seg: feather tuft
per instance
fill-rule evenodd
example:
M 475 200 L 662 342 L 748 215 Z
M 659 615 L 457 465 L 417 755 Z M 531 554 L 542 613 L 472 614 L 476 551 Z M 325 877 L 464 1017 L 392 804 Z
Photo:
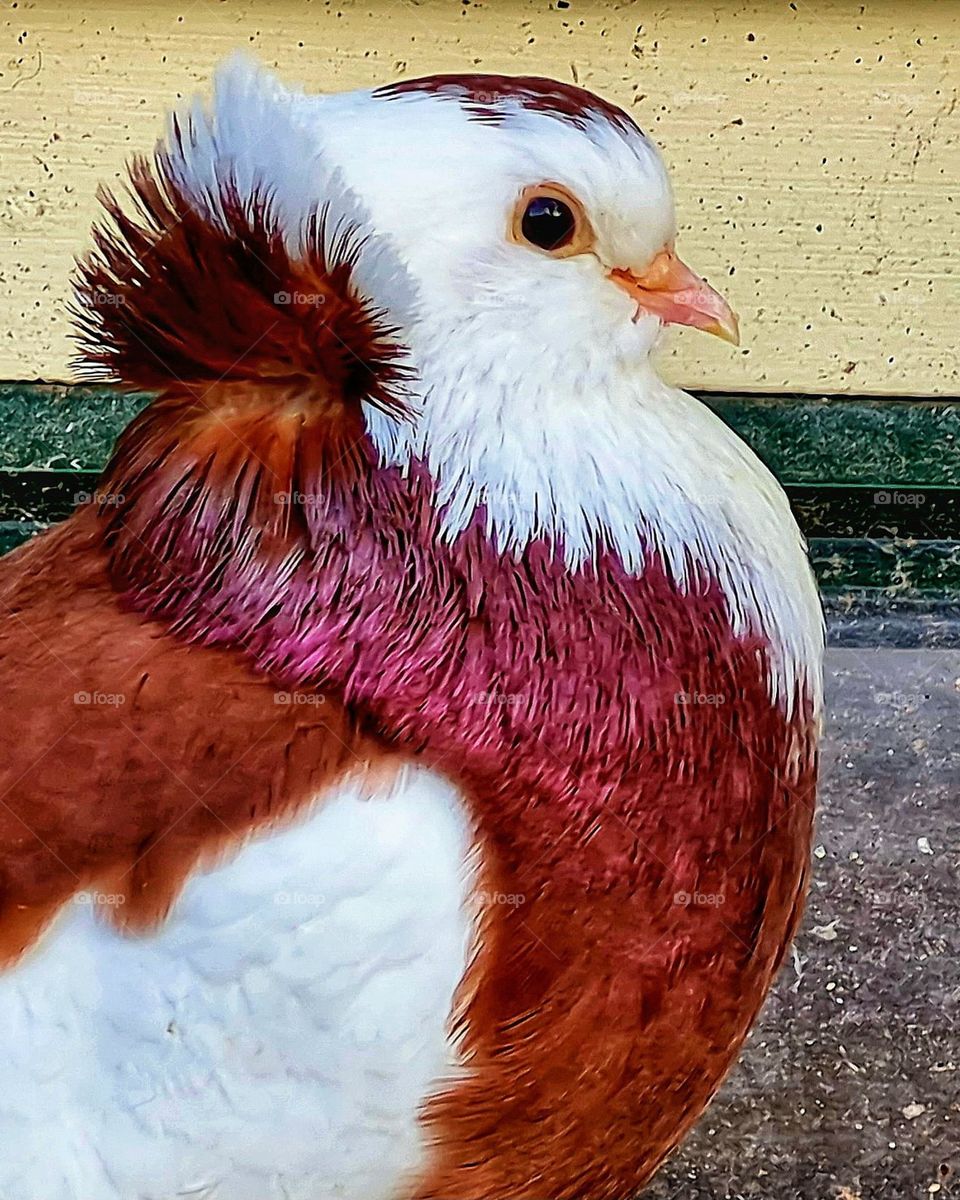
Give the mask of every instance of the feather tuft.
M 139 156 L 130 164 L 130 211 L 106 188 L 98 194 L 108 219 L 93 229 L 94 249 L 78 266 L 73 312 L 80 352 L 74 366 L 84 380 L 119 382 L 127 388 L 186 393 L 201 399 L 216 385 L 258 385 L 356 406 L 365 401 L 398 420 L 407 416 L 406 384 L 410 373 L 394 322 L 357 284 L 358 267 L 366 279 L 384 278 L 394 295 L 403 269 L 369 232 L 358 204 L 329 172 L 315 205 L 293 214 L 266 168 L 240 160 L 233 145 L 217 142 L 217 119 L 194 109 L 185 118 L 173 117 L 167 143 L 159 145 L 152 160 Z M 324 181 L 318 164 L 313 177 Z M 259 118 L 269 126 L 269 111 Z

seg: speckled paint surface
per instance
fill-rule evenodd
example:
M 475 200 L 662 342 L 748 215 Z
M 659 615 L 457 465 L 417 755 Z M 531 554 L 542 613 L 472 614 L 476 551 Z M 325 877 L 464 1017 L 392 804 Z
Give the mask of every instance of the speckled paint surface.
M 97 182 L 118 179 L 125 157 L 153 145 L 166 107 L 206 86 L 214 62 L 236 46 L 248 46 L 290 81 L 323 90 L 381 83 L 435 71 L 475 70 L 550 74 L 597 90 L 624 105 L 662 144 L 677 187 L 684 255 L 728 294 L 743 319 L 744 343 L 737 352 L 690 333 L 672 339 L 665 368 L 672 378 L 690 386 L 768 391 L 948 395 L 960 392 L 953 255 L 960 240 L 960 123 L 955 56 L 960 37 L 960 6 L 946 0 L 818 0 L 699 4 L 670 0 L 654 7 L 606 0 L 369 0 L 365 3 L 310 0 L 126 3 L 98 0 L 79 6 L 53 0 L 7 1 L 0 17 L 0 148 L 6 185 L 2 206 L 0 378 L 68 379 L 68 319 L 63 307 L 72 257 L 85 248 Z

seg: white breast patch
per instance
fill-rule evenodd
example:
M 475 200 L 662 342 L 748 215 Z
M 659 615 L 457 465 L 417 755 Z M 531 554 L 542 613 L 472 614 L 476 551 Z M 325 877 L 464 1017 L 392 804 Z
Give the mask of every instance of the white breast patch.
M 91 904 L 75 903 L 31 957 L 0 978 L 0 1194 L 3 1200 L 156 1200 L 393 1200 L 422 1164 L 424 1148 L 418 1110 L 457 1068 L 449 1021 L 455 990 L 465 971 L 474 932 L 469 912 L 471 828 L 457 790 L 437 774 L 407 766 L 385 792 L 370 800 L 357 784 L 345 785 L 296 826 L 250 843 L 231 862 L 189 881 L 163 930 L 140 940 L 119 935 L 95 917 Z

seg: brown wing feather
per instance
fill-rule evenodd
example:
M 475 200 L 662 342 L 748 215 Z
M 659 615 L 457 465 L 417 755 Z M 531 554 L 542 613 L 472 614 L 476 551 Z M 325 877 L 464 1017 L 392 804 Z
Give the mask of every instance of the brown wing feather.
M 163 917 L 186 873 L 204 859 L 227 851 L 254 831 L 285 820 L 345 772 L 385 761 L 382 752 L 359 734 L 352 720 L 336 702 L 286 704 L 274 684 L 249 668 L 238 653 L 185 646 L 136 614 L 122 611 L 106 577 L 93 511 L 87 508 L 0 562 L 0 693 L 5 701 L 0 732 L 0 963 L 16 960 L 65 901 L 88 888 L 124 897 L 109 913 L 113 920 L 138 929 Z
M 330 183 L 342 211 L 333 218 L 322 197 L 299 229 L 284 229 L 267 180 L 241 197 L 228 161 L 218 162 L 208 190 L 188 191 L 179 171 L 195 147 L 198 131 L 190 118 L 151 159 L 135 159 L 130 171 L 131 213 L 103 191 L 108 221 L 94 232 L 95 249 L 79 267 L 76 313 L 84 374 L 162 393 L 127 430 L 103 479 L 108 502 L 93 503 L 0 563 L 0 964 L 15 960 L 68 898 L 89 887 L 122 896 L 112 919 L 137 928 L 162 918 L 187 871 L 262 827 L 290 816 L 345 772 L 384 761 L 383 752 L 361 737 L 347 713 L 332 699 L 321 705 L 279 704 L 275 685 L 244 663 L 242 651 L 189 647 L 140 614 L 124 609 L 117 587 L 164 585 L 183 575 L 179 554 L 253 524 L 257 552 L 286 554 L 300 547 L 303 521 L 294 498 L 323 486 L 357 456 L 362 431 L 361 400 L 402 417 L 405 362 L 386 319 L 354 285 L 363 255 L 382 266 L 384 254 L 346 214 L 360 209 Z M 211 612 L 216 603 L 216 580 L 206 579 Z

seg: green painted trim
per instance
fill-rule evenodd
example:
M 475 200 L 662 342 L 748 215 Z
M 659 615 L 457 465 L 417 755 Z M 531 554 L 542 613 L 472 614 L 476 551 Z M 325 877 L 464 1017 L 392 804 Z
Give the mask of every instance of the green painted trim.
M 107 460 L 117 436 L 150 398 L 142 394 L 126 395 L 112 389 L 32 383 L 0 383 L 0 471 L 37 470 L 77 470 L 100 471 Z
M 6 554 L 25 541 L 35 533 L 39 531 L 41 527 L 32 522 L 20 522 L 0 521 L 0 555 Z
M 817 483 L 877 485 L 960 486 L 960 401 L 928 401 L 854 398 L 757 396 L 701 393 L 701 397 L 755 449 L 784 483 Z M 100 470 L 117 436 L 148 398 L 142 394 L 125 395 L 111 389 L 23 382 L 0 384 L 0 470 L 47 469 Z
M 799 520 L 809 538 L 812 561 L 823 591 L 835 597 L 863 589 L 892 600 L 960 598 L 960 402 L 816 397 L 788 397 L 705 394 L 701 397 L 757 451 L 786 486 Z M 149 399 L 143 394 L 124 395 L 112 389 L 26 383 L 0 384 L 0 554 L 40 528 L 68 514 L 80 493 L 91 491 L 119 433 Z
M 960 541 L 853 538 L 818 538 L 809 539 L 810 558 L 821 589 L 827 594 L 838 595 L 863 589 L 881 592 L 890 599 L 942 598 L 946 600 L 960 598 Z
M 797 520 L 808 539 L 821 537 L 916 541 L 960 541 L 960 489 L 898 484 L 889 485 L 797 484 L 787 483 L 785 487 Z
M 784 483 L 839 484 L 875 486 L 960 486 L 960 401 L 812 397 L 751 396 L 702 393 L 700 397 L 739 433 Z

